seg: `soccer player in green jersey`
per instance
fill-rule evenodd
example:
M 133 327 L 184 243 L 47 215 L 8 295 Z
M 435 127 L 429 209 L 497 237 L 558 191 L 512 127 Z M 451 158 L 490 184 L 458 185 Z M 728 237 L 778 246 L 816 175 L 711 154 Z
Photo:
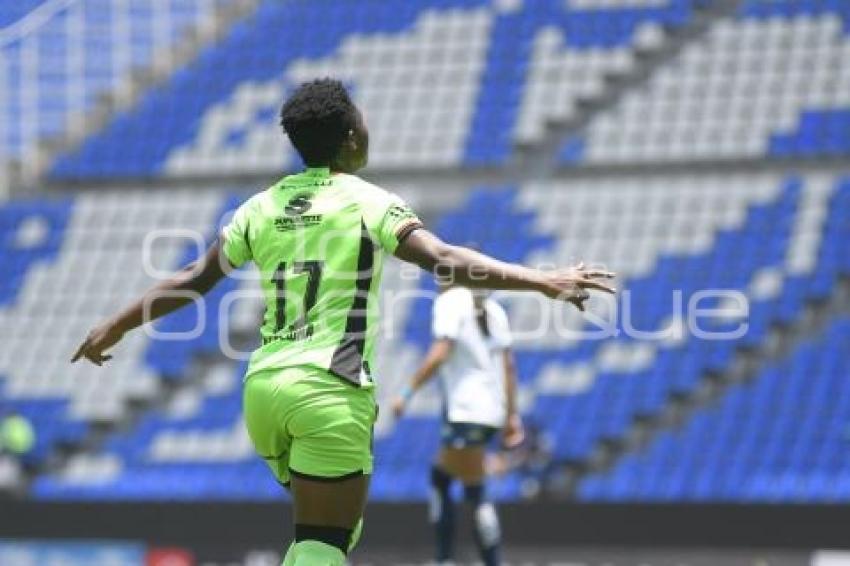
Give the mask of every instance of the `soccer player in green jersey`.
M 359 536 L 372 466 L 372 428 L 377 415 L 372 359 L 377 329 L 377 298 L 384 255 L 389 254 L 468 287 L 532 291 L 582 307 L 589 290 L 614 291 L 602 281 L 613 274 L 580 266 L 546 272 L 505 263 L 465 248 L 449 245 L 425 229 L 412 210 L 398 197 L 353 175 L 367 163 L 368 134 L 361 114 L 339 80 L 321 79 L 302 85 L 283 105 L 280 124 L 307 166 L 304 172 L 287 177 L 241 204 L 219 238 L 202 257 L 155 286 L 124 310 L 93 328 L 71 360 L 84 357 L 99 366 L 112 357 L 106 354 L 128 331 L 182 307 L 208 291 L 232 270 L 252 260 L 259 269 L 266 305 L 261 345 L 252 355 L 244 382 L 243 409 L 247 429 L 258 454 L 265 459 L 277 479 L 292 491 L 296 537 L 284 558 L 284 565 L 311 566 L 341 565 Z

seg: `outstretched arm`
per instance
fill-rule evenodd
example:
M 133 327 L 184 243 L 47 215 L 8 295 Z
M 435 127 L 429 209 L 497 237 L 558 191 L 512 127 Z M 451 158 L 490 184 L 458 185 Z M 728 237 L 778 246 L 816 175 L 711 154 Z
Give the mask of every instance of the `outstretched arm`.
M 615 289 L 601 282 L 600 279 L 610 279 L 615 275 L 609 271 L 587 269 L 581 264 L 575 267 L 550 271 L 543 271 L 500 261 L 470 249 L 445 243 L 425 228 L 417 228 L 400 243 L 395 252 L 396 257 L 419 266 L 423 269 L 462 286 L 498 290 L 537 291 L 549 297 L 569 301 L 580 310 L 584 310 L 583 302 L 589 297 L 588 291 L 593 289 L 614 294 Z
M 504 445 L 508 448 L 512 448 L 520 444 L 524 438 L 524 430 L 518 409 L 517 396 L 517 383 L 516 366 L 511 348 L 505 348 L 502 352 L 502 358 L 504 373 L 504 381 L 507 417 L 503 433 Z
M 400 417 L 404 411 L 407 403 L 415 392 L 432 378 L 440 367 L 450 355 L 453 347 L 453 342 L 445 338 L 440 338 L 433 342 L 422 364 L 413 377 L 409 385 L 402 394 L 397 397 L 393 404 L 393 410 L 396 417 Z
M 71 359 L 72 363 L 84 357 L 99 366 L 112 357 L 103 353 L 119 342 L 125 333 L 147 322 L 151 322 L 192 302 L 215 286 L 231 269 L 229 262 L 221 253 L 220 245 L 217 240 L 208 249 L 204 256 L 189 264 L 173 275 L 151 288 L 138 299 L 119 313 L 96 326 L 88 335 Z

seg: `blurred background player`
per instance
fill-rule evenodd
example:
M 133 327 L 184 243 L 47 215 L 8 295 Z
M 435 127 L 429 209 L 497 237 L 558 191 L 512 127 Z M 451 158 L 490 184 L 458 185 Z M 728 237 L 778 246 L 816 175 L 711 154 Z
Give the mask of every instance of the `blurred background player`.
M 32 450 L 36 440 L 35 430 L 29 420 L 24 416 L 12 411 L 4 412 L 0 410 L 0 454 L 4 453 L 13 455 L 19 458 L 23 458 L 26 454 Z
M 37 439 L 35 429 L 29 419 L 13 410 L 5 409 L 0 406 L 0 498 L 6 494 L 22 494 L 26 488 L 25 475 L 34 473 L 37 469 L 38 462 L 33 457 L 34 449 Z
M 434 340 L 421 367 L 417 370 L 410 384 L 394 402 L 394 413 L 400 418 L 413 394 L 440 371 L 444 401 L 443 421 L 441 429 L 442 446 L 431 469 L 431 497 L 429 515 L 435 529 L 436 549 L 435 558 L 439 564 L 453 560 L 455 516 L 451 487 L 455 479 L 463 483 L 464 497 L 473 512 L 475 541 L 485 566 L 500 564 L 501 529 L 494 505 L 486 499 L 486 474 L 485 465 L 486 447 L 497 433 L 502 430 L 504 447 L 511 448 L 522 442 L 524 433 L 516 399 L 516 373 L 511 346 L 512 340 L 507 316 L 503 308 L 484 291 L 445 285 L 433 305 L 432 333 Z

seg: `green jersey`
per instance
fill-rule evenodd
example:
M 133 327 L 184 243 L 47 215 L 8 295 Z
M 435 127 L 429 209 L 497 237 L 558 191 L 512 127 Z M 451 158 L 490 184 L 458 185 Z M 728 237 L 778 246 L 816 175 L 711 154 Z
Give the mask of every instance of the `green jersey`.
M 286 177 L 270 188 L 254 196 L 240 206 L 222 232 L 222 250 L 236 268 L 251 260 L 259 269 L 266 309 L 261 330 L 262 345 L 252 354 L 246 377 L 260 371 L 298 366 L 318 367 L 354 384 L 372 386 L 370 369 L 378 327 L 378 296 L 384 253 L 393 253 L 400 242 L 422 224 L 411 209 L 398 197 L 353 175 L 333 174 L 326 168 L 311 168 L 302 173 Z

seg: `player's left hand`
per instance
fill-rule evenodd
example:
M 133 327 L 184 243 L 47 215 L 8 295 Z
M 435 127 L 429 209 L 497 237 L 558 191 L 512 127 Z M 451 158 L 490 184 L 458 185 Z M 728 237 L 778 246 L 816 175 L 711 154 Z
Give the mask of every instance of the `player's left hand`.
M 517 413 L 509 416 L 502 431 L 503 439 L 503 444 L 505 448 L 513 448 L 522 443 L 525 437 L 524 429 L 521 417 Z
M 616 277 L 616 273 L 599 269 L 588 269 L 583 262 L 573 267 L 547 272 L 542 291 L 549 298 L 566 301 L 572 304 L 580 311 L 585 311 L 585 303 L 590 297 L 590 291 L 600 291 L 611 294 L 616 293 L 616 289 L 603 281 Z
M 394 417 L 398 419 L 402 417 L 405 411 L 406 407 L 406 401 L 403 397 L 399 396 L 393 400 L 392 405 L 392 409 Z
M 97 326 L 91 330 L 86 338 L 79 347 L 71 359 L 71 364 L 84 357 L 96 365 L 100 366 L 113 357 L 103 353 L 112 347 L 120 341 L 125 332 L 110 320 Z

